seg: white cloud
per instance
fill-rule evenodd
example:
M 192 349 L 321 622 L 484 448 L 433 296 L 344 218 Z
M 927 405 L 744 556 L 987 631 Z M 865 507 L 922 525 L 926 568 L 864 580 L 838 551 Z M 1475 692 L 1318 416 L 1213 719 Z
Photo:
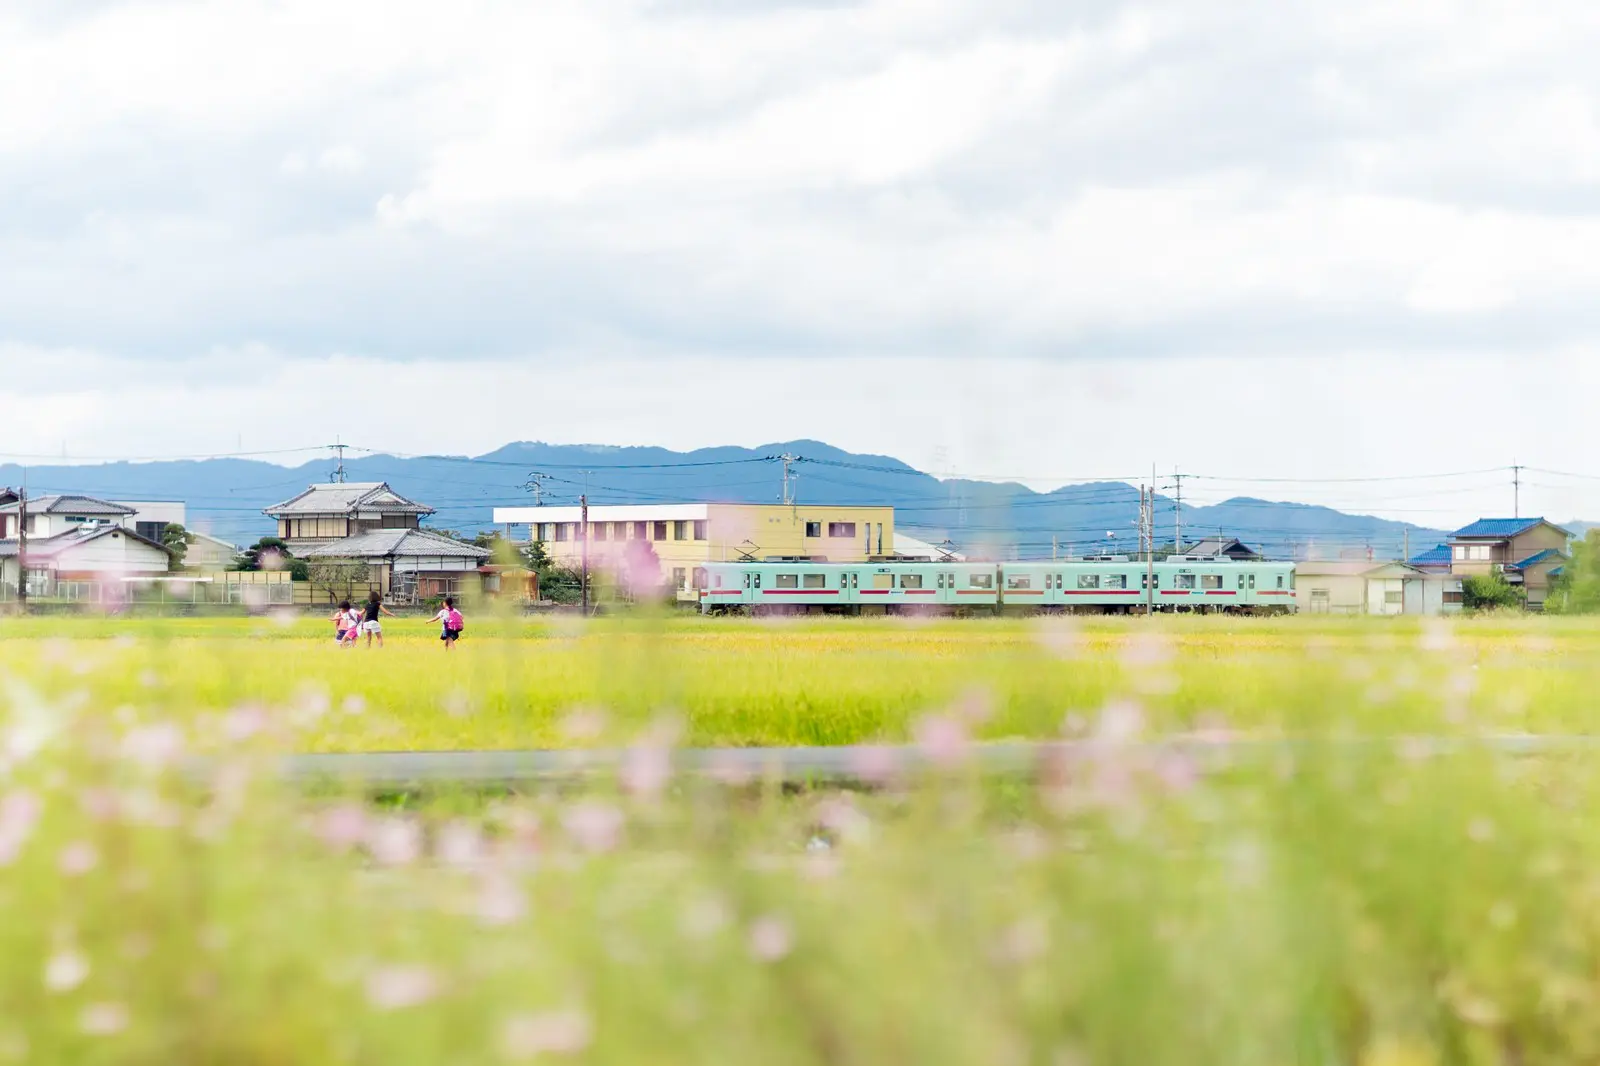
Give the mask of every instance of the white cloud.
M 1470 20 L 1443 0 L 1236 4 L 919 0 L 744 5 L 683 0 L 473 0 L 444 7 L 415 0 L 249 0 L 231 5 L 127 0 L 72 10 L 32 2 L 0 8 L 0 346 L 41 351 L 72 388 L 38 382 L 55 405 L 29 435 L 94 435 L 129 405 L 107 382 L 158 380 L 208 398 L 237 387 L 215 376 L 249 345 L 305 367 L 354 351 L 374 378 L 435 389 L 455 366 L 499 380 L 560 376 L 585 424 L 633 441 L 676 435 L 681 415 L 642 404 L 614 424 L 603 419 L 619 358 L 717 381 L 853 357 L 893 378 L 895 365 L 971 380 L 1000 364 L 1057 384 L 1091 376 L 1172 381 L 1198 359 L 1303 391 L 1351 355 L 1437 369 L 1460 355 L 1576 370 L 1570 352 L 1590 350 L 1600 270 L 1590 253 L 1600 235 L 1599 9 L 1576 1 L 1479 4 Z M 880 404 L 871 447 L 927 458 L 932 446 L 925 415 Z M 974 454 L 1000 460 L 1033 446 L 1000 406 L 968 427 Z M 530 435 L 518 410 L 484 395 L 470 425 L 491 440 Z M 1254 428 L 1219 421 L 1205 439 L 1260 462 Z M 320 433 L 325 410 L 285 404 L 282 433 Z M 1434 418 L 1426 438 L 1477 448 L 1481 431 Z M 862 437 L 866 408 L 811 417 Z M 1551 424 L 1519 410 L 1507 422 L 1538 439 Z M 1241 386 L 1195 380 L 1199 394 L 1227 398 Z M 1069 419 L 1053 447 L 1066 447 L 1088 423 Z M 1361 461 L 1394 465 L 1410 453 L 1388 448 Z

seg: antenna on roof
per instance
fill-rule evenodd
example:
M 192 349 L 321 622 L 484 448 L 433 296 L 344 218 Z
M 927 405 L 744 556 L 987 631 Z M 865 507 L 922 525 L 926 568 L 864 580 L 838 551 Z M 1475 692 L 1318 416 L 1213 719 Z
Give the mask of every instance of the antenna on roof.
M 534 506 L 542 506 L 542 496 L 543 490 L 542 479 L 545 475 L 534 470 L 522 487 L 534 497 Z
M 799 476 L 791 472 L 791 465 L 799 460 L 800 458 L 786 452 L 778 457 L 783 464 L 783 490 L 782 501 L 784 505 L 792 505 L 795 501 L 791 482 Z
M 330 476 L 330 483 L 336 483 L 341 484 L 345 483 L 344 451 L 347 446 L 340 443 L 340 439 L 336 436 L 336 442 L 328 447 L 336 451 L 337 457 L 337 466 L 335 470 Z

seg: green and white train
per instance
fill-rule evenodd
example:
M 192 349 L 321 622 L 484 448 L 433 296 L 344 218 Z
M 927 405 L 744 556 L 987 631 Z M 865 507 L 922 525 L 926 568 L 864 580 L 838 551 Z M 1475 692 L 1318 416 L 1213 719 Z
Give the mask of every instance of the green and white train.
M 1135 613 L 1148 609 L 1170 612 L 1286 613 L 1295 610 L 1294 564 L 1176 557 L 1152 564 L 1120 558 L 1042 562 L 986 563 L 887 558 L 856 563 L 836 563 L 814 560 L 707 563 L 699 600 L 702 613 L 947 613 L 1021 611 L 1032 613 Z

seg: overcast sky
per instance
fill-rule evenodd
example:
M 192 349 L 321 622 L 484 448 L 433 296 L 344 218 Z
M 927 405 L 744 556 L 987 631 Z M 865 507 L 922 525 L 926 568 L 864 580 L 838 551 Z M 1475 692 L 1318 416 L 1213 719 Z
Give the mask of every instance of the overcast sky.
M 0 453 L 136 456 L 298 448 L 333 439 L 402 452 L 484 452 L 513 439 L 690 447 L 810 436 L 945 472 L 1054 480 L 1174 468 L 1232 478 L 1342 478 L 1487 470 L 1515 463 L 1595 475 L 1600 271 L 1600 7 L 1588 2 L 1164 2 L 601 0 L 539 2 L 11 0 L 0 12 Z M 1198 492 L 1320 500 L 1437 523 L 1511 509 L 1508 471 L 1435 481 L 1341 484 L 1198 482 Z M 1527 473 L 1522 510 L 1600 518 L 1600 480 Z

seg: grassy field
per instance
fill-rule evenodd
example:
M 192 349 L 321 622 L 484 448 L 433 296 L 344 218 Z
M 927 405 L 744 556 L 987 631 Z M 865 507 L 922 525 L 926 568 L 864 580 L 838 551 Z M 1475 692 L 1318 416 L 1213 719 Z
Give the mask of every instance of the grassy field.
M 232 619 L 143 621 L 46 619 L 0 622 L 0 672 L 54 699 L 80 700 L 105 709 L 167 707 L 180 714 L 217 714 L 245 705 L 264 708 L 297 749 L 320 751 L 550 747 L 581 743 L 561 725 L 574 709 L 597 711 L 622 735 L 665 713 L 682 721 L 685 743 L 697 745 L 833 744 L 906 739 L 917 717 L 959 701 L 978 702 L 984 712 L 973 725 L 982 738 L 1051 737 L 1078 726 L 1110 699 L 1136 695 L 1157 729 L 1318 732 L 1348 728 L 1584 732 L 1596 721 L 1591 692 L 1600 691 L 1600 629 L 1590 622 L 1525 619 L 1466 621 L 1430 628 L 1408 620 L 1247 619 L 1111 620 L 1083 624 L 985 620 L 908 624 L 850 618 L 781 623 L 673 618 L 575 627 L 533 621 L 479 619 L 454 653 L 443 652 L 433 628 L 419 621 L 390 621 L 384 649 L 337 650 L 324 622 Z
M 780 625 L 672 619 L 569 628 L 481 619 L 448 658 L 422 623 L 393 622 L 385 650 L 340 652 L 310 623 L 31 620 L 0 624 L 0 914 L 0 1061 L 459 1064 L 563 1060 L 606 1063 L 1358 1064 L 1575 1064 L 1600 1058 L 1600 758 L 1587 754 L 1510 758 L 1470 745 L 1434 750 L 1414 735 L 1592 730 L 1600 632 L 1592 623 L 1516 618 L 1424 626 L 1351 620 L 1131 620 L 1070 627 L 987 621 L 914 626 L 846 620 Z M 284 792 L 260 761 L 276 750 L 602 743 L 638 743 L 619 780 L 499 798 L 445 796 L 399 804 Z M 681 723 L 680 743 L 742 743 L 917 738 L 946 768 L 865 793 L 798 793 L 664 778 L 662 715 Z M 1024 781 L 978 781 L 965 767 L 969 738 L 1067 733 L 1094 739 L 1089 753 Z M 1299 745 L 1251 757 L 1161 752 L 1134 741 L 1170 731 L 1374 739 L 1366 745 Z M 224 755 L 202 788 L 173 769 L 195 748 Z

